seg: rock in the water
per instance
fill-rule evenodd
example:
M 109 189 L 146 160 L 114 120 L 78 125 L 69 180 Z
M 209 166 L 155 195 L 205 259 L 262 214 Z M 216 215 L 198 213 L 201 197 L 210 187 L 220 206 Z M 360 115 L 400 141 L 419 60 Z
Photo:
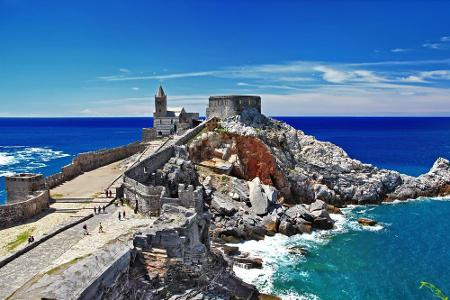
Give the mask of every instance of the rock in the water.
M 287 236 L 292 236 L 299 233 L 297 228 L 289 221 L 288 222 L 287 218 L 282 218 L 280 222 L 279 229 L 279 233 L 280 233 Z
M 252 210 L 255 214 L 260 215 L 266 215 L 269 207 L 269 202 L 266 196 L 263 192 L 262 186 L 260 181 L 258 177 L 257 177 L 248 183 L 249 185 L 249 196 Z
M 240 254 L 239 247 L 235 246 L 233 246 L 223 245 L 222 248 L 225 254 L 231 256 Z
M 297 254 L 305 256 L 309 253 L 307 249 L 304 247 L 297 246 L 293 246 L 293 247 L 288 248 L 288 252 L 291 254 Z
M 314 219 L 314 215 L 307 210 L 303 205 L 299 204 L 300 205 L 296 205 L 290 208 L 285 211 L 285 215 L 287 215 L 290 219 L 295 220 L 298 218 L 301 218 L 307 221 L 312 222 Z
M 359 218 L 358 221 L 358 223 L 364 226 L 375 226 L 377 223 L 377 221 L 367 218 Z
M 326 209 L 323 209 L 319 210 L 315 210 L 310 213 L 314 216 L 313 226 L 319 229 L 332 229 L 334 224 L 334 223 Z
M 326 209 L 327 207 L 325 202 L 321 200 L 316 200 L 315 202 L 311 203 L 309 210 L 312 212 L 314 211 Z

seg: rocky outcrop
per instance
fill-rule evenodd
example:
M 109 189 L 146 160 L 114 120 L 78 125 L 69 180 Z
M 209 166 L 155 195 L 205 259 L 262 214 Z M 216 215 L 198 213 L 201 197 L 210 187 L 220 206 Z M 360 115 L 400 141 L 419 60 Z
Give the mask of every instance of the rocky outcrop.
M 418 177 L 407 176 L 391 170 L 380 169 L 372 165 L 363 163 L 349 157 L 343 149 L 331 143 L 319 141 L 284 123 L 266 117 L 252 110 L 247 110 L 240 116 L 236 116 L 222 121 L 219 125 L 230 135 L 234 134 L 260 140 L 269 148 L 278 168 L 284 175 L 283 188 L 283 195 L 288 203 L 311 203 L 318 199 L 322 200 L 329 204 L 340 206 L 351 203 L 365 204 L 370 203 L 379 203 L 383 201 L 401 200 L 423 196 L 431 196 L 446 195 L 450 193 L 450 169 L 448 160 L 439 158 L 428 173 Z

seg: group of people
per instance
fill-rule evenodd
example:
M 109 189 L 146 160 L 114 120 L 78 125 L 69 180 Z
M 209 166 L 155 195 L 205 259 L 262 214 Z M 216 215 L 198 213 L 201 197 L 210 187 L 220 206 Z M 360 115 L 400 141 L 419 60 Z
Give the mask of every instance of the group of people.
M 30 244 L 34 242 L 35 240 L 34 236 L 30 235 L 28 238 L 28 243 Z
M 89 235 L 89 232 L 86 224 L 84 224 L 82 228 L 83 228 L 83 231 L 84 235 Z M 103 227 L 101 222 L 99 222 L 99 233 L 104 233 Z
M 94 214 L 95 214 L 99 213 L 98 214 L 102 213 L 103 210 L 103 213 L 106 213 L 106 206 L 100 207 L 102 206 L 98 206 L 98 208 L 94 206 Z
M 124 210 L 122 213 L 119 211 L 118 216 L 119 221 L 123 219 L 125 220 L 126 216 L 126 214 Z
M 107 189 L 105 189 L 105 196 L 108 198 L 112 198 L 112 191 Z

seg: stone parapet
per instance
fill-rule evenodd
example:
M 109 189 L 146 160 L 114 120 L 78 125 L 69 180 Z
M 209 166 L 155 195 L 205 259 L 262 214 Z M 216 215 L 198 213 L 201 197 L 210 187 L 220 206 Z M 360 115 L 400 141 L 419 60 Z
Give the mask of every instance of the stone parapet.
M 45 210 L 49 208 L 49 193 L 47 189 L 42 191 L 37 191 L 29 195 L 27 200 L 10 203 L 0 206 L 0 228 L 7 227 L 17 223 L 23 222 L 31 218 Z

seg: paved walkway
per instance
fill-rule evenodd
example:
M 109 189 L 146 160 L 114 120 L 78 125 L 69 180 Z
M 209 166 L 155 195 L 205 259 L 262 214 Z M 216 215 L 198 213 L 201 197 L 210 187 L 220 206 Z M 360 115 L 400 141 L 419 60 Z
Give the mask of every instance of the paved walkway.
M 88 220 L 57 235 L 16 259 L 0 269 L 0 299 L 8 298 L 12 294 L 18 289 L 38 275 L 42 274 L 75 258 L 89 254 L 109 242 L 120 237 L 128 240 L 138 228 L 150 225 L 155 219 L 144 218 L 138 215 L 134 215 L 130 208 L 124 206 L 116 207 L 113 205 L 106 209 L 106 214 L 99 214 Z M 119 221 L 118 216 L 119 210 L 121 212 L 125 211 L 129 218 Z M 88 227 L 89 235 L 84 235 L 82 227 L 85 223 Z M 99 233 L 99 223 L 102 223 L 104 233 Z
M 0 299 L 6 298 L 34 277 L 75 258 L 91 253 L 106 243 L 121 236 L 125 238 L 130 238 L 136 229 L 151 224 L 154 220 L 136 215 L 127 207 L 116 207 L 112 205 L 106 209 L 106 214 L 98 214 L 85 222 L 56 235 L 0 269 Z M 41 215 L 27 223 L 5 229 L 0 231 L 0 256 L 7 255 L 6 245 L 20 234 L 29 229 L 33 229 L 33 234 L 36 239 L 64 225 L 94 212 L 93 207 L 106 205 L 111 199 L 106 197 L 101 193 L 115 181 L 113 186 L 122 184 L 120 175 L 130 166 L 154 153 L 166 140 L 159 140 L 149 144 L 145 152 L 83 174 L 72 180 L 52 190 L 50 193 L 59 197 L 45 215 Z M 126 211 L 128 220 L 118 221 L 118 211 Z M 87 225 L 91 234 L 85 237 L 82 228 L 83 224 Z M 97 229 L 101 221 L 105 232 L 100 234 Z M 18 251 L 18 247 L 12 251 Z
M 49 210 L 25 223 L 11 227 L 6 229 L 0 230 L 0 257 L 4 257 L 26 245 L 25 242 L 13 249 L 8 249 L 7 245 L 16 240 L 19 235 L 28 231 L 37 239 L 65 225 L 90 214 L 94 212 L 93 208 L 105 205 L 112 199 L 104 196 L 103 191 L 110 186 L 112 182 L 119 178 L 115 183 L 111 189 L 114 193 L 114 187 L 119 186 L 122 182 L 120 175 L 133 164 L 144 159 L 150 155 L 164 143 L 166 139 L 163 139 L 150 142 L 143 153 L 137 154 L 131 157 L 85 173 L 49 191 L 54 197 L 56 202 L 51 205 Z

